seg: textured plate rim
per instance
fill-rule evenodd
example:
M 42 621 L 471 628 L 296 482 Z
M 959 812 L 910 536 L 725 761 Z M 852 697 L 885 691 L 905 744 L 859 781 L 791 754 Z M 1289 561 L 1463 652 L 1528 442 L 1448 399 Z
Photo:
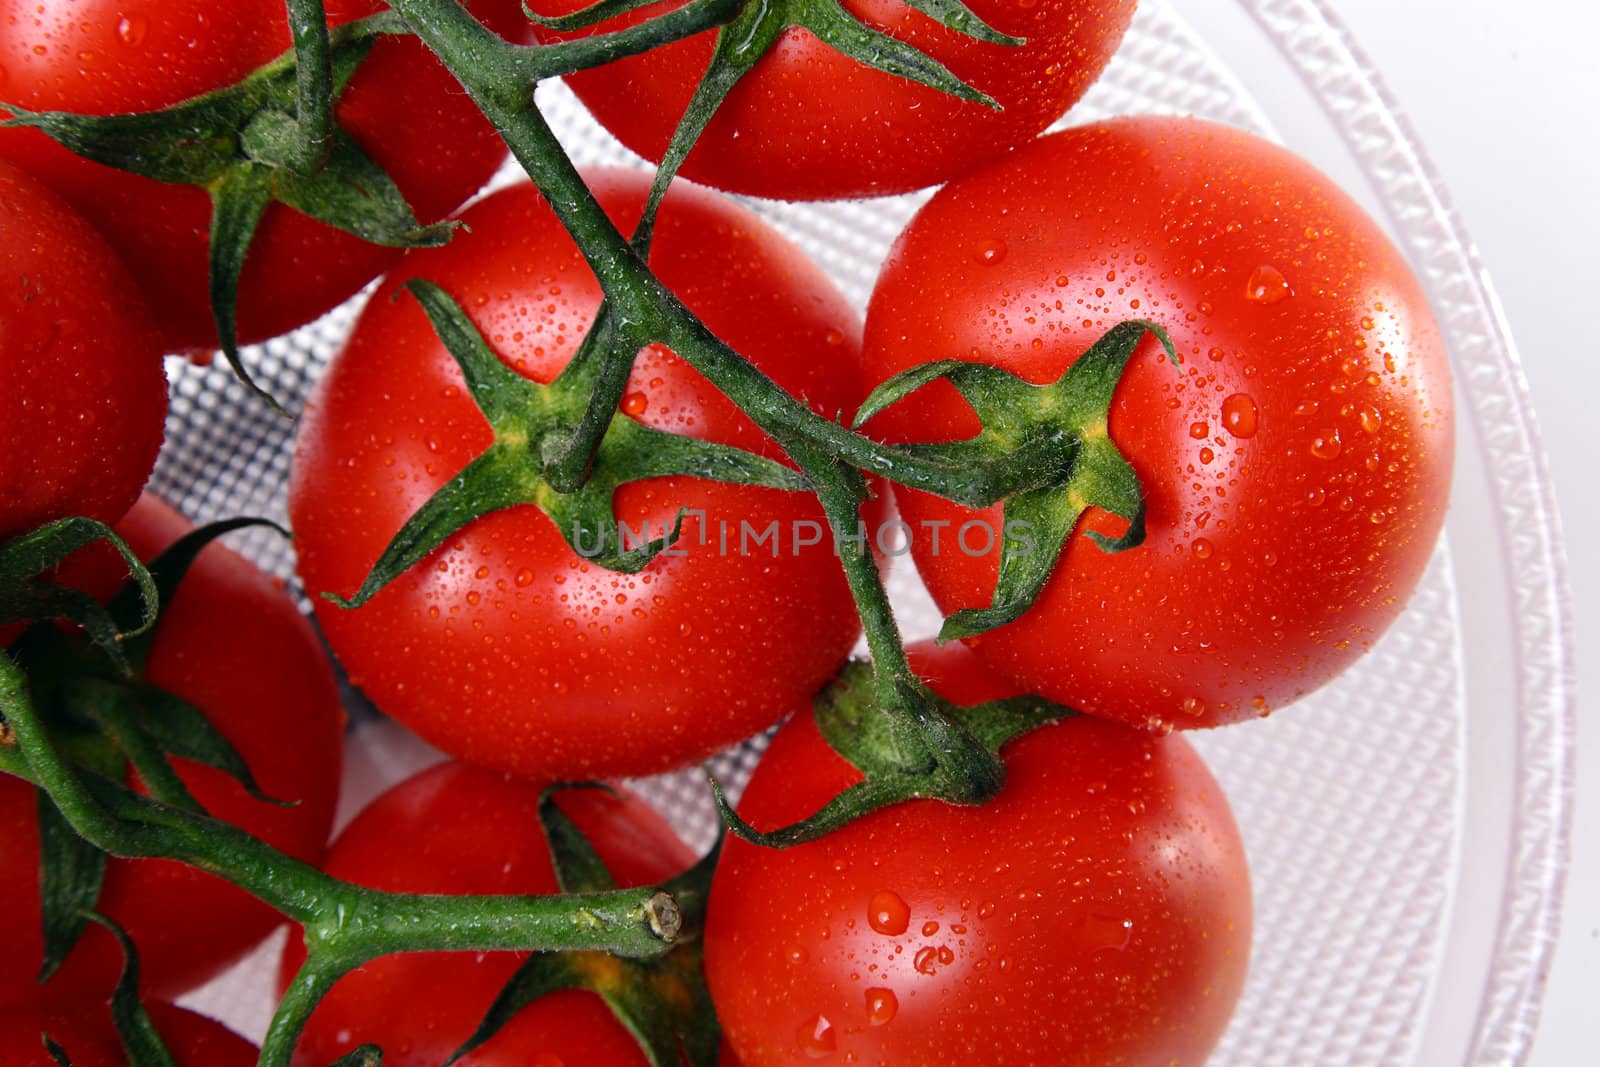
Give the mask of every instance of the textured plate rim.
M 1523 367 L 1493 283 L 1437 169 L 1375 67 L 1325 0 L 1239 0 L 1279 48 L 1379 191 L 1404 250 L 1425 271 L 1436 303 L 1451 305 L 1444 325 L 1479 439 L 1497 441 L 1496 454 L 1521 461 L 1490 469 L 1489 489 L 1514 593 L 1513 645 L 1517 706 L 1517 740 L 1512 845 L 1488 981 L 1477 1010 L 1469 1063 L 1499 1067 L 1524 1063 L 1531 1051 L 1543 1002 L 1544 981 L 1557 940 L 1570 848 L 1576 750 L 1576 643 L 1564 543 L 1549 470 Z

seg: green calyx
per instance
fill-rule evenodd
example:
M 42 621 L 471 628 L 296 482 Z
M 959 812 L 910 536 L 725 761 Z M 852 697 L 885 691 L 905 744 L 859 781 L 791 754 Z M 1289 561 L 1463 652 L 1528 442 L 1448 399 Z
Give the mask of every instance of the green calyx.
M 1003 785 L 1002 746 L 1025 733 L 1078 714 L 1075 710 L 1037 697 L 1017 697 L 959 708 L 918 686 L 918 698 L 934 710 L 923 731 L 940 723 L 978 746 L 963 758 L 961 747 L 951 746 L 952 759 L 929 761 L 919 757 L 920 746 L 907 747 L 896 717 L 884 704 L 881 685 L 870 662 L 852 660 L 814 700 L 812 711 L 822 736 L 835 751 L 862 774 L 863 780 L 840 793 L 812 815 L 790 826 L 760 832 L 737 815 L 716 780 L 711 783 L 722 818 L 733 834 L 756 845 L 782 849 L 816 840 L 878 810 L 913 799 L 932 799 L 960 805 L 978 805 L 992 798 Z M 984 795 L 972 794 L 972 781 L 992 780 Z M 1001 770 L 995 779 L 991 766 Z
M 946 379 L 959 390 L 983 423 L 979 434 L 968 440 L 946 444 L 907 446 L 915 453 L 937 458 L 965 457 L 972 465 L 995 464 L 1016 468 L 1018 456 L 1039 456 L 1040 481 L 1004 498 L 999 577 L 989 608 L 960 610 L 946 619 L 938 638 L 948 640 L 980 634 L 1016 620 L 1030 608 L 1049 578 L 1083 512 L 1094 506 L 1129 520 L 1124 535 L 1112 539 L 1091 530 L 1088 535 L 1104 552 L 1115 553 L 1139 546 L 1144 540 L 1144 500 L 1139 478 L 1107 433 L 1110 404 L 1118 382 L 1146 334 L 1157 337 L 1175 367 L 1179 364 L 1173 342 L 1160 325 L 1134 319 L 1111 328 L 1055 382 L 1038 387 L 994 366 L 949 360 L 914 367 L 885 382 L 870 395 L 855 418 L 857 426 L 936 379 Z
M 54 620 L 74 623 L 123 675 L 132 673 L 122 642 L 149 630 L 155 623 L 160 599 L 156 583 L 144 564 L 114 530 L 98 520 L 76 517 L 52 522 L 0 544 L 0 624 Z M 105 541 L 117 551 L 129 569 L 135 593 L 129 592 L 120 621 L 111 610 L 83 591 L 53 580 L 54 568 L 72 554 L 97 541 Z M 130 607 L 137 606 L 136 617 L 129 618 Z
M 146 1010 L 140 998 L 140 962 L 136 948 L 126 932 L 109 919 L 86 908 L 78 916 L 84 923 L 92 921 L 103 927 L 117 940 L 123 955 L 123 966 L 109 1001 L 112 1022 L 129 1063 L 144 1067 L 176 1067 L 176 1062 Z M 48 1034 L 43 1038 L 48 1052 L 60 1067 L 72 1067 L 69 1053 Z
M 783 464 L 739 449 L 646 427 L 629 417 L 609 419 L 582 484 L 570 493 L 557 490 L 546 476 L 547 465 L 560 458 L 576 424 L 591 416 L 592 375 L 600 369 L 597 362 L 580 354 L 554 382 L 545 386 L 522 377 L 502 363 L 454 299 L 432 283 L 413 279 L 406 287 L 421 303 L 439 337 L 458 363 L 469 393 L 493 431 L 494 442 L 422 506 L 393 538 L 357 592 L 348 599 L 324 593 L 343 608 L 359 607 L 464 526 L 488 513 L 529 503 L 543 510 L 578 555 L 610 570 L 634 574 L 678 541 L 687 512 L 680 511 L 670 528 L 634 531 L 617 521 L 612 505 L 616 488 L 631 481 L 677 475 L 788 490 L 806 489 L 806 479 Z
M 210 766 L 233 777 L 252 796 L 266 803 L 281 804 L 261 791 L 244 759 L 195 706 L 141 678 L 159 626 L 159 607 L 169 602 L 200 551 L 222 534 L 251 525 L 271 525 L 259 520 L 235 520 L 198 529 L 182 538 L 148 566 L 137 565 L 134 578 L 103 608 L 81 591 L 70 590 L 93 605 L 97 629 L 117 636 L 109 643 L 86 628 L 82 635 L 67 632 L 48 619 L 34 623 L 17 640 L 10 653 L 28 672 L 28 685 L 42 720 L 62 750 L 84 771 L 120 783 L 132 767 L 151 797 L 171 806 L 194 812 L 203 811 L 170 762 L 176 757 Z M 76 833 L 46 792 L 38 793 L 43 941 L 42 983 L 53 974 L 77 942 L 97 902 L 105 872 L 105 852 Z M 22 760 L 0 760 L 0 769 L 38 783 Z
M 388 12 L 327 31 L 319 3 L 296 0 L 290 6 L 296 47 L 235 84 L 157 112 L 104 116 L 29 111 L 8 103 L 3 106 L 14 116 L 3 125 L 37 128 L 75 153 L 96 162 L 164 182 L 197 186 L 207 192 L 213 204 L 210 244 L 210 296 L 222 351 L 243 382 L 278 407 L 251 379 L 240 361 L 237 340 L 237 287 L 247 253 L 267 207 L 275 201 L 370 242 L 391 247 L 437 246 L 448 240 L 454 224 L 421 225 L 395 183 L 332 119 L 332 105 L 380 36 L 407 32 L 404 23 Z
M 519 1011 L 545 995 L 559 989 L 585 989 L 598 994 L 637 1041 L 652 1067 L 713 1067 L 717 1062 L 720 1032 L 702 969 L 703 952 L 700 936 L 709 886 L 719 849 L 714 847 L 708 856 L 663 887 L 677 905 L 671 914 L 673 948 L 650 959 L 625 959 L 597 952 L 539 953 L 530 956 L 502 990 L 471 1037 L 445 1063 L 449 1067 L 493 1038 Z M 585 836 L 554 802 L 554 793 L 566 788 L 612 790 L 595 782 L 552 787 L 542 798 L 539 813 L 551 851 L 552 861 L 562 893 L 594 893 L 614 890 L 617 885 Z

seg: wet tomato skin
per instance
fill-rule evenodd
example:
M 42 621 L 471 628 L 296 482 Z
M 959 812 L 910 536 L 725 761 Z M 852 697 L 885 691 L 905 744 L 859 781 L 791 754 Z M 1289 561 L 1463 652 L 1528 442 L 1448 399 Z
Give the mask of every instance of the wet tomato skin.
M 868 1064 L 961 1063 L 1094 1067 L 1114 1063 L 1201 1065 L 1221 1035 L 1242 987 L 1249 954 L 1252 909 L 1243 848 L 1223 793 L 1192 748 L 1179 735 L 1160 736 L 1081 716 L 1026 735 L 1005 747 L 1008 781 L 997 799 L 976 810 L 920 800 L 882 810 L 815 842 L 776 852 L 729 839 L 713 883 L 706 935 L 706 973 L 729 1044 L 745 1064 L 761 1067 L 828 1061 Z M 779 730 L 739 803 L 740 814 L 762 830 L 805 817 L 861 776 L 824 742 L 811 715 L 800 715 Z M 950 700 L 969 704 L 1018 694 L 961 645 L 912 647 L 912 667 Z
M 151 469 L 162 440 L 167 397 L 158 336 L 133 276 L 101 235 L 60 197 L 20 170 L 0 160 L 0 541 L 62 517 L 82 515 L 113 523 L 131 507 Z
M 1443 523 L 1453 456 L 1453 413 L 1446 353 L 1423 291 L 1401 256 L 1356 204 L 1307 163 L 1251 134 L 1192 119 L 1134 117 L 1060 132 L 942 190 L 902 233 L 881 276 L 869 310 L 864 357 L 870 382 L 936 357 L 992 362 L 1039 383 L 1056 378 L 1111 325 L 1132 318 L 1152 319 L 1169 329 L 1183 365 L 1175 369 L 1148 338 L 1113 398 L 1108 432 L 1134 466 L 1147 496 L 1147 539 L 1139 549 L 1109 556 L 1081 534 L 1072 538 L 1042 595 L 1022 619 L 971 641 L 981 657 L 1020 687 L 1099 715 L 1157 728 L 1219 725 L 1271 712 L 1331 680 L 1371 647 L 1399 612 L 1420 578 Z M 926 537 L 916 539 L 917 566 L 942 611 L 989 604 L 999 553 L 931 552 Z M 882 415 L 872 428 L 896 439 L 957 439 L 976 430 L 971 409 L 943 382 Z M 897 487 L 896 500 L 908 523 L 986 521 L 999 528 L 999 508 L 979 514 Z M 1126 523 L 1093 510 L 1079 526 L 1117 536 Z
M 319 641 L 281 585 L 220 543 L 203 551 L 163 613 L 144 678 L 200 708 L 243 757 L 266 795 L 298 802 L 289 808 L 252 799 L 231 777 L 207 767 L 175 759 L 178 772 L 200 803 L 215 817 L 242 827 L 298 860 L 318 861 L 331 827 L 339 787 L 344 718 L 335 681 Z M 110 860 L 98 909 L 130 933 L 141 954 L 142 989 L 156 998 L 175 998 L 219 974 L 281 921 L 275 910 L 218 877 L 169 859 Z M 0 925 L 0 1004 L 108 994 L 122 968 L 121 950 L 108 932 L 91 924 L 57 973 L 43 987 L 34 982 L 41 956 L 38 830 L 35 789 L 18 779 L 0 775 L 0 901 L 17 921 Z M 150 559 L 191 528 L 186 519 L 148 493 L 116 527 L 138 555 Z M 116 588 L 125 575 L 110 551 L 81 553 L 66 563 L 63 580 L 104 596 Z
M 582 778 L 655 772 L 690 762 L 763 729 L 807 699 L 847 656 L 860 627 L 816 501 L 811 495 L 666 477 L 625 484 L 614 496 L 619 521 L 655 533 L 689 508 L 679 546 L 632 577 L 581 560 L 545 514 L 530 504 L 494 512 L 470 523 L 363 607 L 347 611 L 318 599 L 317 617 L 353 680 L 385 711 L 458 758 L 533 777 Z M 414 298 L 393 295 L 409 277 L 429 278 L 457 299 L 503 361 L 528 378 L 550 381 L 585 333 L 600 298 L 596 281 L 545 203 L 530 186 L 515 186 L 481 201 L 462 216 L 470 228 L 444 249 L 410 255 L 375 295 L 309 405 L 297 444 L 289 502 L 302 574 L 309 590 L 352 594 L 402 523 L 491 442 L 491 432 Z M 652 253 L 653 269 L 720 336 L 820 413 L 853 410 L 860 398 L 856 315 L 819 270 L 756 217 L 712 192 L 681 185 L 666 198 Z M 617 417 L 782 457 L 778 447 L 713 387 L 664 348 L 642 352 Z M 589 175 L 601 204 L 627 230 L 643 205 L 649 175 L 603 170 Z M 781 546 L 740 546 L 742 523 L 757 531 L 778 523 Z
M 1121 40 L 1134 10 L 1133 0 L 976 0 L 968 5 L 979 18 L 1028 42 L 1016 47 L 974 41 L 944 27 L 897 0 L 849 0 L 844 9 L 872 27 L 919 48 L 1004 106 L 998 111 L 866 67 L 821 43 L 808 31 L 790 28 L 732 91 L 684 163 L 683 176 L 729 191 L 784 200 L 812 200 L 887 195 L 934 185 L 988 162 L 1026 142 L 1067 111 L 1098 77 Z M 633 150 L 658 161 L 712 57 L 713 33 L 708 33 L 568 77 L 568 84 L 602 124 Z M 608 32 L 659 13 L 670 5 L 655 5 L 601 25 L 595 32 Z M 585 6 L 584 0 L 541 0 L 532 6 L 544 15 L 566 14 Z
M 66 1052 L 73 1067 L 130 1067 L 104 1001 L 67 1001 L 44 1009 L 0 1008 L 0 1061 L 11 1067 L 59 1067 L 47 1051 L 40 1036 L 47 1033 Z M 220 1024 L 198 1014 L 169 1004 L 153 1002 L 146 1005 L 152 1021 L 178 1067 L 255 1067 L 259 1053 L 255 1047 Z
M 89 0 L 69 5 L 39 5 L 25 0 L 0 0 L 0 99 L 37 111 L 56 110 L 98 115 L 158 110 L 236 82 L 291 47 L 285 8 L 279 0 L 241 0 L 222 9 L 208 0 Z M 206 282 L 210 200 L 204 189 L 159 182 L 82 159 L 33 129 L 0 129 L 0 157 L 22 165 L 74 205 L 100 230 L 142 281 L 169 351 L 217 347 Z M 410 37 L 379 39 L 338 102 L 335 116 L 366 153 L 392 176 L 421 221 L 446 216 L 482 186 L 505 157 L 503 142 L 423 45 Z M 265 340 L 309 321 L 338 304 L 397 259 L 398 251 L 373 245 L 276 204 L 262 222 L 241 278 L 238 328 L 241 344 Z M 496 30 L 515 39 L 527 39 L 528 25 L 514 0 L 483 0 L 470 6 Z M 343 24 L 384 9 L 373 0 L 332 0 L 327 6 L 330 25 Z
M 391 788 L 362 811 L 331 847 L 325 867 L 329 873 L 373 888 L 405 892 L 545 895 L 560 892 L 537 811 L 545 786 L 454 762 L 433 767 Z M 314 1013 L 296 1052 L 295 1067 L 322 1067 L 367 1042 L 381 1044 L 391 1067 L 420 1067 L 442 1063 L 473 1032 L 497 994 L 526 957 L 525 953 L 409 953 L 379 958 L 340 981 Z M 587 991 L 563 990 L 547 995 L 525 1008 L 497 1036 L 462 1062 L 463 1067 L 517 1067 L 559 1063 L 617 1067 L 647 1067 L 643 1051 L 597 995 Z M 622 888 L 658 884 L 687 869 L 696 858 L 654 810 L 630 793 L 609 794 L 595 790 L 569 790 L 557 795 L 557 803 L 583 832 Z M 306 956 L 298 933 L 286 948 L 279 983 L 285 987 Z

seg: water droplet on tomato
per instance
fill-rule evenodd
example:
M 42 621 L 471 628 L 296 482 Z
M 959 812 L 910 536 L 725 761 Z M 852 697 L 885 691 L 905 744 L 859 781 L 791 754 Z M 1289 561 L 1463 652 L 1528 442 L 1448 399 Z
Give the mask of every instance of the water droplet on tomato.
M 1008 250 L 1006 242 L 998 238 L 991 238 L 980 243 L 974 251 L 973 255 L 975 260 L 982 265 L 993 266 L 1004 260 Z
M 1194 539 L 1191 545 L 1191 549 L 1195 557 L 1202 560 L 1210 558 L 1213 555 L 1214 547 L 1208 539 L 1202 537 Z
M 910 909 L 903 899 L 896 893 L 885 890 L 874 894 L 869 903 L 868 912 L 869 923 L 875 931 L 890 936 L 896 936 L 904 933 L 908 929 L 910 918 Z
M 1362 406 L 1357 413 L 1358 421 L 1362 429 L 1369 434 L 1376 434 L 1381 427 L 1381 417 L 1379 412 L 1371 406 Z
M 824 339 L 826 344 L 830 346 L 839 346 L 845 343 L 846 337 L 845 333 L 839 329 L 835 328 L 830 328 L 825 334 Z
M 648 406 L 648 398 L 643 392 L 631 392 L 625 396 L 622 405 L 622 410 L 628 415 L 637 417 L 645 412 Z
M 808 1058 L 819 1059 L 829 1056 L 837 1050 L 837 1036 L 831 1022 L 824 1016 L 818 1014 L 803 1024 L 799 1029 L 797 1035 L 798 1045 Z
M 1246 283 L 1245 298 L 1251 302 L 1270 305 L 1279 302 L 1292 294 L 1289 284 L 1282 273 L 1274 267 L 1269 265 L 1257 266 Z
M 530 569 L 524 568 L 519 570 L 514 579 L 515 585 L 520 588 L 526 587 L 532 583 L 534 579 L 534 574 Z
M 1207 706 L 1204 700 L 1192 696 L 1184 699 L 1179 708 L 1185 716 L 1197 718 L 1205 714 Z
M 1331 460 L 1337 458 L 1342 450 L 1342 441 L 1337 427 L 1322 431 L 1313 437 L 1310 448 L 1311 454 L 1315 457 L 1322 460 Z
M 917 951 L 914 957 L 913 964 L 916 971 L 921 974 L 930 976 L 936 974 L 938 961 L 938 950 L 932 946 L 924 946 Z
M 937 933 L 940 927 L 938 922 L 930 920 L 924 923 L 921 928 L 921 932 L 924 937 L 931 937 Z
M 1204 421 L 1196 421 L 1191 424 L 1189 431 L 1191 438 L 1198 440 L 1202 440 L 1208 437 L 1210 432 L 1208 423 Z
M 118 36 L 124 44 L 134 48 L 142 44 L 146 37 L 148 26 L 147 20 L 143 15 L 123 16 L 119 21 L 117 28 Z
M 873 1026 L 882 1026 L 893 1020 L 898 1011 L 898 998 L 891 989 L 868 989 L 865 994 L 867 1016 L 869 1024 Z
M 1244 439 L 1252 438 L 1258 431 L 1258 407 L 1252 397 L 1243 393 L 1237 393 L 1225 398 L 1222 407 L 1222 419 L 1224 428 L 1234 437 Z
M 1126 918 L 1097 913 L 1084 918 L 1080 930 L 1084 941 L 1091 950 L 1125 950 L 1131 941 L 1133 922 Z

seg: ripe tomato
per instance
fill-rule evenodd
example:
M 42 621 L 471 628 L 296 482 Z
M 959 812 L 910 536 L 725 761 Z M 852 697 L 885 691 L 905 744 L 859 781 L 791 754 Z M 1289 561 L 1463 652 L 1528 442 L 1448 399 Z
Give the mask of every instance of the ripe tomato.
M 995 363 L 1037 383 L 1057 378 L 1104 330 L 1126 318 L 1152 318 L 1169 328 L 1183 366 L 1176 370 L 1150 338 L 1131 362 L 1110 409 L 1109 431 L 1142 480 L 1149 534 L 1142 548 L 1113 556 L 1076 534 L 1030 613 L 972 642 L 982 658 L 1020 686 L 1063 703 L 1135 724 L 1212 726 L 1266 713 L 1326 683 L 1370 647 L 1398 613 L 1420 577 L 1442 524 L 1454 449 L 1450 377 L 1443 345 L 1419 283 L 1374 223 L 1324 176 L 1286 151 L 1243 132 L 1189 119 L 1141 118 L 1094 125 L 1051 135 L 999 165 L 946 188 L 914 219 L 892 252 L 870 305 L 864 356 L 873 382 L 927 360 L 950 357 Z M 988 606 L 995 586 L 998 554 L 972 555 L 916 537 L 917 566 L 942 610 Z M 969 407 L 942 381 L 886 413 L 880 424 L 897 437 L 957 439 L 977 429 Z M 999 508 L 977 514 L 912 491 L 896 494 L 903 517 L 925 536 L 924 522 L 986 520 L 999 529 Z M 1092 511 L 1082 525 L 1115 536 L 1126 523 Z
M 155 111 L 236 82 L 291 46 L 283 0 L 243 0 L 222 11 L 209 0 L 94 0 L 41 7 L 30 0 L 0 0 L 0 99 L 29 109 L 101 114 Z M 0 129 L 0 157 L 19 162 L 66 198 L 100 228 L 146 286 L 146 294 L 171 349 L 205 349 L 218 345 L 206 286 L 210 200 L 203 188 L 164 184 L 81 159 L 33 129 Z M 479 189 L 505 156 L 502 143 L 448 74 L 416 39 L 392 37 L 379 40 L 337 105 L 337 120 L 396 182 L 422 221 L 438 220 Z M 276 204 L 263 220 L 240 283 L 239 330 L 241 343 L 264 340 L 305 323 L 344 300 L 399 256 Z M 527 36 L 527 23 L 514 0 L 482 0 L 473 9 L 506 36 Z M 330 25 L 342 24 L 383 9 L 375 0 L 335 0 L 327 4 Z
M 290 808 L 253 800 L 236 781 L 215 769 L 176 759 L 180 775 L 202 806 L 217 818 L 243 827 L 292 856 L 314 862 L 319 858 L 331 827 L 340 776 L 343 715 L 331 670 L 313 630 L 277 582 L 222 545 L 214 544 L 203 551 L 163 611 L 145 673 L 145 680 L 194 704 L 241 754 L 266 796 L 299 802 Z M 143 990 L 170 999 L 211 979 L 278 924 L 275 911 L 219 878 L 173 861 L 111 859 L 98 909 L 128 931 L 141 954 Z M 108 932 L 91 924 L 57 973 L 42 987 L 33 982 L 41 961 L 38 830 L 34 789 L 16 778 L 0 775 L 0 904 L 13 920 L 0 925 L 0 1002 L 107 993 L 121 970 L 122 952 Z M 189 525 L 169 507 L 147 494 L 118 528 L 138 555 L 148 559 L 188 531 Z M 106 559 L 68 561 L 67 581 L 76 563 L 85 589 L 100 586 L 99 568 L 112 569 Z
M 0 162 L 0 541 L 55 519 L 81 514 L 112 523 L 131 507 L 151 469 L 163 435 L 167 387 L 156 333 L 133 278 L 101 237 L 59 197 L 13 167 Z
M 383 710 L 458 758 L 534 777 L 565 778 L 650 773 L 691 762 L 771 724 L 814 692 L 848 654 L 860 626 L 816 501 L 808 495 L 674 477 L 629 483 L 614 495 L 618 519 L 635 531 L 648 522 L 653 536 L 683 508 L 692 509 L 677 548 L 632 577 L 593 566 L 574 553 L 545 514 L 528 504 L 472 521 L 426 560 L 356 611 L 317 601 L 317 618 L 352 678 Z M 463 214 L 469 230 L 443 249 L 410 254 L 373 298 L 308 406 L 298 441 L 289 499 L 302 575 L 310 591 L 352 594 L 403 522 L 493 440 L 487 424 L 462 388 L 462 377 L 413 298 L 393 299 L 398 285 L 414 276 L 429 279 L 454 295 L 503 361 L 528 378 L 549 382 L 565 365 L 600 302 L 597 282 L 541 197 L 526 184 L 501 191 Z M 794 248 L 752 214 L 707 191 L 683 187 L 666 197 L 651 260 L 660 277 L 716 332 L 818 412 L 836 413 L 860 402 L 856 316 L 826 278 Z M 702 378 L 664 348 L 652 347 L 637 362 L 619 417 L 777 456 L 777 447 Z M 641 211 L 649 175 L 606 171 L 589 176 L 602 205 L 626 231 Z M 758 532 L 776 522 L 780 545 L 739 545 L 742 521 Z
M 41 1035 L 47 1034 L 68 1054 L 72 1067 L 132 1067 L 120 1042 L 105 1003 L 93 1000 L 54 1006 L 46 1010 L 0 1009 L 0 1061 L 11 1067 L 59 1067 L 47 1052 Z M 204 1016 L 167 1004 L 155 1003 L 147 1005 L 150 1017 L 179 1067 L 254 1067 L 259 1051 L 244 1039 Z
M 937 184 L 981 165 L 1027 141 L 1067 111 L 1098 77 L 1123 37 L 1134 10 L 1134 0 L 971 0 L 970 10 L 998 30 L 1027 39 L 1018 47 L 979 42 L 945 28 L 897 0 L 847 0 L 842 7 L 867 25 L 920 49 L 1004 106 L 998 111 L 865 67 L 822 43 L 808 31 L 791 28 L 733 90 L 682 167 L 683 176 L 730 191 L 794 201 L 889 195 Z M 567 82 L 600 122 L 634 151 L 658 162 L 713 54 L 713 33 L 708 33 L 568 77 Z M 564 15 L 586 6 L 586 0 L 540 0 L 532 5 L 542 16 Z M 655 5 L 598 27 L 605 32 L 659 13 L 670 5 Z
M 362 811 L 331 847 L 324 868 L 329 873 L 372 888 L 405 892 L 545 895 L 560 892 L 537 811 L 544 786 L 461 764 L 447 763 L 422 772 L 389 790 Z M 475 1031 L 496 996 L 526 957 L 522 952 L 401 954 L 372 961 L 339 982 L 313 1014 L 296 1053 L 295 1067 L 322 1067 L 366 1042 L 383 1047 L 386 1067 L 440 1064 Z M 462 1061 L 463 1067 L 507 1067 L 560 1062 L 608 1067 L 646 1067 L 645 1054 L 597 994 L 564 989 L 526 1006 L 497 1036 Z M 582 830 L 621 888 L 658 884 L 692 866 L 695 858 L 660 816 L 632 794 L 570 789 L 558 794 L 557 805 Z M 304 946 L 296 934 L 286 949 L 279 981 L 285 987 L 304 960 Z
M 980 809 L 919 800 L 880 810 L 815 842 L 778 852 L 729 839 L 712 886 L 706 932 L 706 973 L 727 1041 L 749 1067 L 828 1061 L 865 1064 L 966 1064 L 1095 1067 L 1116 1063 L 1199 1065 L 1220 1037 L 1242 987 L 1250 946 L 1251 904 L 1244 852 L 1224 796 L 1189 743 L 1082 716 L 1026 734 L 1003 749 L 1010 773 L 1001 795 Z M 747 788 L 738 810 L 759 829 L 774 829 L 808 815 L 861 776 L 824 742 L 812 716 L 800 714 L 778 733 Z M 912 648 L 912 666 L 946 697 L 964 705 L 1016 694 L 958 644 Z

